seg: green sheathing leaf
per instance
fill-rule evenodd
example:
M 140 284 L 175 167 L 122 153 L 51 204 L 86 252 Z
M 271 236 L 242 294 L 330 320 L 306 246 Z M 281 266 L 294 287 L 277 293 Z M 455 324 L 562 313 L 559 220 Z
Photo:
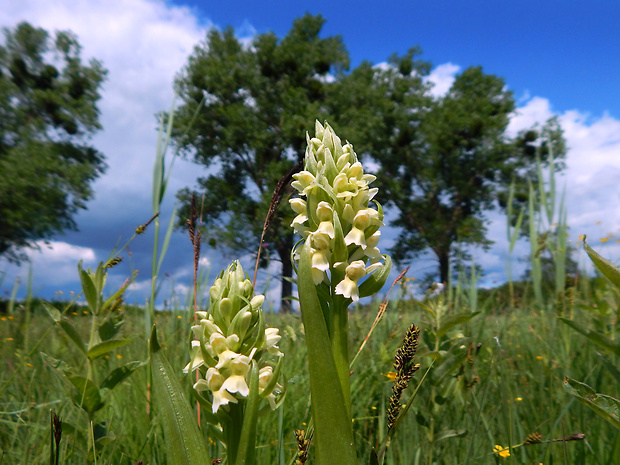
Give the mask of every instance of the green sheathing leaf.
M 588 328 L 572 320 L 562 318 L 558 318 L 563 322 L 580 333 L 599 346 L 610 351 L 616 356 L 620 357 L 620 339 L 614 340 L 603 334 Z
M 326 323 L 311 272 L 310 246 L 307 242 L 302 246 L 298 277 L 298 286 L 300 306 L 305 330 L 309 364 L 310 385 L 312 402 L 312 414 L 315 430 L 315 448 L 318 465 L 336 464 L 343 465 L 358 465 L 355 449 L 351 420 L 347 412 L 345 400 L 332 352 Z
M 58 322 L 61 327 L 67 335 L 75 344 L 82 353 L 86 355 L 86 348 L 82 339 L 80 335 L 69 320 L 65 317 L 62 317 Z
M 587 253 L 599 271 L 607 278 L 617 287 L 620 288 L 620 270 L 609 261 L 601 256 L 589 246 L 586 242 L 584 236 L 584 247 Z
M 149 343 L 150 353 L 150 360 L 153 382 L 153 396 L 156 408 L 164 431 L 167 447 L 168 465 L 211 465 L 211 460 L 201 433 L 196 422 L 194 413 L 185 395 L 184 390 L 179 381 L 173 368 L 165 357 L 157 340 L 156 326 L 153 327 Z
M 78 391 L 74 393 L 73 398 L 74 402 L 86 411 L 91 419 L 94 413 L 103 407 L 103 404 L 99 390 L 92 381 L 84 377 L 70 373 L 65 372 L 66 377 L 75 388 Z
M 78 270 L 80 277 L 82 288 L 87 302 L 90 309 L 93 314 L 97 314 L 98 310 L 98 295 L 96 287 L 91 277 L 88 272 L 82 269 L 82 261 L 78 265 Z
M 565 390 L 576 398 L 582 403 L 590 408 L 617 428 L 620 429 L 620 401 L 610 396 L 597 393 L 588 385 L 567 377 L 566 377 L 563 385 Z
M 95 345 L 88 350 L 87 354 L 88 358 L 92 360 L 105 354 L 113 350 L 128 344 L 132 341 L 125 339 L 113 339 L 111 340 L 105 341 Z
M 104 380 L 101 384 L 100 388 L 103 389 L 111 390 L 126 379 L 137 369 L 142 367 L 146 365 L 146 362 L 134 361 L 113 370 Z

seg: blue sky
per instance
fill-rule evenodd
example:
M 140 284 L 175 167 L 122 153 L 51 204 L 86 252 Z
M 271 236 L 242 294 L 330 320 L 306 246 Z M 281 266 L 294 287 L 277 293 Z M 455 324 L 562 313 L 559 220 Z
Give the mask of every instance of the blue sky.
M 569 148 L 566 171 L 558 183 L 567 186 L 571 239 L 584 232 L 611 259 L 620 259 L 620 250 L 612 237 L 620 229 L 620 93 L 617 89 L 620 72 L 620 36 L 617 32 L 620 4 L 610 1 L 480 1 L 336 2 L 246 1 L 209 2 L 145 0 L 0 0 L 0 25 L 11 27 L 24 20 L 49 30 L 72 29 L 78 36 L 85 58 L 100 58 L 109 71 L 100 102 L 102 129 L 91 142 L 106 155 L 109 169 L 94 185 L 95 197 L 76 218 L 80 231 L 57 235 L 39 251 L 30 251 L 34 272 L 34 292 L 43 298 L 66 297 L 79 290 L 75 263 L 81 259 L 90 266 L 106 259 L 112 248 L 151 216 L 152 167 L 156 144 L 155 113 L 169 108 L 173 97 L 172 82 L 196 44 L 203 40 L 208 28 L 231 25 L 244 38 L 271 30 L 281 37 L 288 32 L 294 19 L 308 12 L 325 16 L 324 36 L 341 34 L 354 66 L 365 60 L 381 64 L 393 53 L 404 54 L 412 46 L 421 46 L 422 58 L 434 64 L 431 76 L 437 94 L 447 91 L 456 73 L 472 65 L 482 65 L 486 72 L 501 75 L 520 105 L 509 126 L 510 134 L 557 114 L 565 130 Z M 124 264 L 110 273 L 110 287 L 118 286 L 134 268 L 140 272 L 127 300 L 144 304 L 150 285 L 152 231 L 134 242 Z M 173 292 L 184 298 L 191 282 L 191 247 L 184 233 L 174 233 L 164 265 L 162 299 L 169 299 Z M 490 216 L 489 235 L 497 244 L 487 253 L 476 252 L 476 262 L 484 267 L 483 286 L 503 282 L 507 254 L 505 221 L 498 213 Z M 177 189 L 193 185 L 204 169 L 182 160 L 174 168 L 161 219 L 168 221 Z M 0 260 L 0 273 L 4 273 L 0 294 L 6 296 L 19 276 L 22 296 L 28 267 L 17 268 Z M 232 259 L 204 248 L 204 265 L 215 274 Z M 427 257 L 413 263 L 408 276 L 421 277 L 436 265 Z M 277 298 L 277 267 L 261 276 L 269 285 L 268 297 Z M 516 258 L 527 253 L 528 245 L 521 241 L 515 251 Z M 517 276 L 523 269 L 523 263 L 514 263 Z M 389 233 L 382 242 L 389 246 Z
M 405 54 L 410 46 L 419 45 L 424 52 L 423 58 L 437 64 L 452 62 L 464 68 L 471 65 L 482 65 L 486 71 L 503 77 L 518 96 L 528 92 L 533 95 L 543 95 L 552 101 L 554 110 L 562 111 L 578 108 L 597 114 L 607 111 L 620 118 L 620 101 L 615 77 L 620 76 L 620 35 L 618 29 L 620 6 L 618 2 L 595 0 L 587 2 L 570 0 L 520 1 L 469 0 L 436 1 L 348 2 L 321 1 L 307 2 L 281 1 L 231 1 L 224 2 L 200 1 L 176 1 L 181 5 L 191 5 L 199 15 L 218 25 L 231 25 L 236 29 L 252 28 L 259 33 L 273 31 L 280 36 L 286 34 L 293 20 L 306 12 L 323 15 L 327 21 L 324 28 L 324 35 L 341 35 L 350 53 L 353 67 L 365 59 L 375 63 L 386 60 L 392 53 Z

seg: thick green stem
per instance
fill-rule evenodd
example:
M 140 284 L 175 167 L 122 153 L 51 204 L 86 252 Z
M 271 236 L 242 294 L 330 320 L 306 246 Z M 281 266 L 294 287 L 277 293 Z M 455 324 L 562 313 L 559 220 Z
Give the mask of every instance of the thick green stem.
M 334 296 L 334 300 L 330 308 L 331 312 L 330 316 L 331 322 L 331 345 L 334 359 L 345 400 L 345 403 L 349 417 L 351 416 L 350 377 L 350 366 L 348 348 L 348 315 L 346 303 L 340 296 Z

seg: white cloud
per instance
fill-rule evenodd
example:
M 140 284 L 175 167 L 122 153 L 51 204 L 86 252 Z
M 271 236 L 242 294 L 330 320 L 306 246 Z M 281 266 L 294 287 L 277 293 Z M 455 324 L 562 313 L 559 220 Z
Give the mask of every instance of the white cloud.
M 450 63 L 445 63 L 434 68 L 426 79 L 429 82 L 433 84 L 433 86 L 430 92 L 436 98 L 444 96 L 449 90 L 455 80 L 455 76 L 461 68 L 457 65 Z
M 83 247 L 59 241 L 36 241 L 37 248 L 25 249 L 24 252 L 27 256 L 32 267 L 35 292 L 40 285 L 56 287 L 61 287 L 79 280 L 77 268 L 77 263 L 83 261 L 83 268 L 96 266 L 96 254 L 92 248 Z M 5 279 L 8 286 L 12 285 L 17 279 L 25 284 L 29 266 L 20 268 L 2 260 L 2 268 L 6 273 Z
M 620 211 L 618 207 L 620 194 L 620 121 L 606 114 L 599 118 L 593 118 L 578 111 L 572 110 L 558 115 L 567 144 L 566 169 L 556 178 L 557 194 L 561 195 L 563 189 L 566 188 L 566 201 L 570 231 L 570 239 L 575 242 L 579 234 L 587 234 L 591 245 L 598 248 L 605 256 L 613 260 L 619 260 L 620 251 L 614 240 L 620 229 Z M 518 108 L 511 120 L 508 130 L 509 135 L 515 135 L 519 130 L 543 123 L 554 114 L 549 101 L 541 97 L 533 97 Z M 503 217 L 499 218 L 493 214 L 488 236 L 496 243 L 485 257 L 480 257 L 479 262 L 487 265 L 486 269 L 492 272 L 484 279 L 486 283 L 501 276 L 501 263 L 492 264 L 498 258 L 505 260 L 507 252 L 507 241 Z M 529 254 L 529 245 L 522 239 L 516 246 L 513 257 L 517 258 Z M 526 264 L 513 261 L 513 277 L 520 277 Z M 578 255 L 580 263 L 586 265 L 588 270 L 593 269 L 580 251 Z M 599 240 L 608 237 L 604 243 Z
M 513 138 L 519 131 L 530 128 L 536 124 L 544 124 L 547 120 L 553 116 L 550 103 L 547 99 L 539 97 L 534 97 L 526 101 L 524 105 L 517 108 L 511 118 L 506 133 Z
M 106 155 L 109 168 L 105 176 L 95 183 L 98 202 L 103 198 L 133 195 L 146 198 L 150 196 L 151 175 L 156 142 L 156 128 L 155 113 L 169 108 L 173 97 L 173 78 L 181 69 L 196 44 L 204 38 L 208 24 L 200 24 L 196 16 L 189 8 L 170 5 L 158 0 L 56 0 L 52 2 L 41 0 L 31 0 L 11 3 L 0 12 L 0 23 L 11 26 L 22 20 L 51 31 L 68 29 L 74 32 L 83 48 L 82 56 L 85 61 L 94 58 L 101 60 L 109 73 L 104 84 L 100 103 L 102 131 L 93 138 L 94 145 Z M 189 171 L 181 166 L 175 177 L 187 176 Z

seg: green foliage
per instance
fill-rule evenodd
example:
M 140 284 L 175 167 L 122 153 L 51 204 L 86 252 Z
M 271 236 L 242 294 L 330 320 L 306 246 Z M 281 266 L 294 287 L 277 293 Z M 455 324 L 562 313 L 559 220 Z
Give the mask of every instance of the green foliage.
M 299 293 L 307 344 L 310 383 L 313 407 L 312 416 L 317 438 L 316 454 L 318 464 L 338 463 L 354 465 L 357 461 L 354 443 L 352 426 L 350 422 L 350 393 L 344 390 L 348 387 L 348 381 L 344 387 L 338 382 L 339 374 L 336 357 L 328 329 L 324 312 L 311 272 L 310 244 L 309 239 L 302 248 L 298 274 Z M 346 307 L 342 309 L 331 310 L 346 311 Z
M 566 377 L 564 381 L 564 389 L 582 403 L 590 408 L 603 418 L 620 430 L 620 400 L 609 395 L 598 393 L 588 385 L 570 378 Z M 614 328 L 610 331 L 610 336 L 589 328 L 577 321 L 561 318 L 564 323 L 584 336 L 593 343 L 617 357 L 620 357 L 620 343 L 617 338 Z M 585 236 L 583 242 L 585 250 L 599 272 L 603 274 L 615 287 L 616 292 L 620 287 L 620 270 L 608 260 L 601 256 L 586 243 Z M 608 372 L 618 381 L 620 377 L 620 370 L 608 360 L 600 356 Z M 604 306 L 603 315 L 608 306 Z
M 158 341 L 156 327 L 153 326 L 149 342 L 150 363 L 153 376 L 153 390 L 155 404 L 161 417 L 161 421 L 167 446 L 167 456 L 171 465 L 182 465 L 186 464 L 207 465 L 212 464 L 209 454 L 195 419 L 194 414 L 180 382 L 176 374 L 179 370 L 175 370 L 165 356 Z
M 43 353 L 43 359 L 64 381 L 65 393 L 87 416 L 90 427 L 97 429 L 97 436 L 91 437 L 92 441 L 88 443 L 88 457 L 95 457 L 99 448 L 113 439 L 106 431 L 106 423 L 97 417 L 98 412 L 104 407 L 111 391 L 138 369 L 146 364 L 138 361 L 133 361 L 112 370 L 107 374 L 101 371 L 102 358 L 111 352 L 130 343 L 131 339 L 118 337 L 123 323 L 123 315 L 120 311 L 123 293 L 132 282 L 133 278 L 126 281 L 117 292 L 108 298 L 104 298 L 104 292 L 107 270 L 103 263 L 99 263 L 95 271 L 82 269 L 81 261 L 77 267 L 90 316 L 90 329 L 89 338 L 85 337 L 68 316 L 66 311 L 72 307 L 68 305 L 63 312 L 51 304 L 43 302 L 43 308 L 52 322 L 60 328 L 78 350 L 80 355 L 79 360 L 72 364 Z
M 231 28 L 221 31 L 210 29 L 204 45 L 196 48 L 177 83 L 178 92 L 183 101 L 177 112 L 175 127 L 187 128 L 197 109 L 205 102 L 190 130 L 184 133 L 178 129 L 173 134 L 174 141 L 183 148 L 193 151 L 195 161 L 212 169 L 208 176 L 199 180 L 199 186 L 195 193 L 203 206 L 202 215 L 205 225 L 203 236 L 209 245 L 254 254 L 263 228 L 263 223 L 276 184 L 303 156 L 306 141 L 305 134 L 317 118 L 323 119 L 328 116 L 325 111 L 330 85 L 328 73 L 337 73 L 348 66 L 348 56 L 340 37 L 319 38 L 324 19 L 319 16 L 306 15 L 295 21 L 292 28 L 282 40 L 273 33 L 258 34 L 250 47 L 244 46 L 235 36 Z M 289 227 L 292 216 L 285 204 L 274 218 L 266 235 L 264 258 L 274 253 L 283 264 L 283 277 L 292 277 L 290 253 L 293 243 L 293 234 Z M 183 224 L 188 215 L 192 190 L 186 188 L 178 194 L 184 205 L 179 215 Z M 288 297 L 292 294 L 290 281 L 283 280 L 282 297 Z M 290 301 L 282 300 L 283 309 L 290 308 Z
M 69 32 L 57 32 L 53 41 L 45 30 L 21 22 L 14 30 L 4 29 L 6 44 L 0 47 L 0 253 L 13 260 L 22 258 L 16 248 L 30 245 L 34 241 L 75 226 L 72 216 L 92 197 L 91 182 L 103 173 L 105 166 L 102 155 L 85 142 L 87 137 L 99 129 L 97 102 L 100 98 L 99 90 L 106 73 L 100 62 L 92 59 L 87 67 L 81 63 L 78 40 Z M 51 51 L 58 56 L 60 64 L 47 62 L 46 58 Z
M 378 179 L 380 189 L 399 213 L 393 225 L 402 229 L 392 253 L 396 260 L 403 262 L 430 248 L 439 260 L 439 280 L 447 283 L 451 257 L 456 257 L 458 243 L 488 247 L 490 243 L 486 236 L 485 213 L 495 207 L 499 196 L 501 208 L 505 208 L 511 182 L 518 184 L 517 200 L 522 200 L 523 185 L 533 173 L 535 158 L 530 149 L 540 138 L 535 130 L 520 135 L 512 141 L 506 139 L 505 131 L 515 106 L 511 91 L 506 91 L 503 79 L 484 73 L 480 67 L 469 68 L 457 76 L 449 92 L 441 98 L 432 98 L 423 79 L 430 65 L 414 58 L 420 51 L 413 48 L 406 57 L 393 56 L 387 67 L 377 69 L 366 63 L 339 82 L 334 99 L 343 111 L 338 118 L 339 124 L 351 127 L 361 153 L 367 153 L 380 163 Z M 558 151 L 555 157 L 562 157 L 564 152 Z

